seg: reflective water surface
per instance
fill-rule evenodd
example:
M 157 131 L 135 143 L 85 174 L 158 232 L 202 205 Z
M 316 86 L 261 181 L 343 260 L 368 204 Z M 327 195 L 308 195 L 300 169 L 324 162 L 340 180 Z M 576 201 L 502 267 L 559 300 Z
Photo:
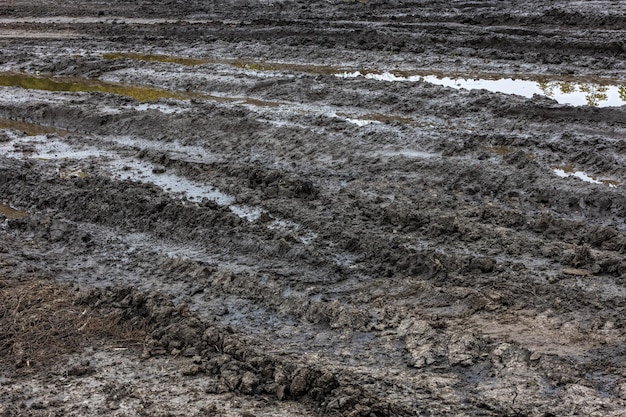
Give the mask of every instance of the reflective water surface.
M 400 71 L 382 72 L 355 71 L 338 73 L 337 76 L 343 78 L 351 78 L 362 77 L 379 81 L 396 82 L 426 82 L 453 88 L 470 90 L 479 89 L 495 92 L 518 95 L 530 98 L 536 94 L 556 100 L 558 103 L 576 106 L 588 105 L 594 107 L 605 107 L 626 105 L 626 82 L 620 83 L 616 81 L 599 79 L 567 77 L 561 80 L 545 76 L 519 76 L 515 78 L 503 75 L 485 74 L 475 76 L 459 74 L 449 75 L 443 73 L 435 74 L 424 72 L 404 72 Z
M 61 92 L 94 92 L 107 93 L 130 97 L 140 102 L 153 102 L 162 99 L 171 99 L 182 100 L 201 99 L 219 102 L 266 107 L 277 107 L 280 103 L 245 97 L 227 97 L 193 92 L 168 90 L 151 87 L 119 84 L 110 83 L 94 79 L 78 78 L 67 78 L 39 75 L 34 75 L 19 73 L 0 73 L 0 86 L 9 87 L 19 87 L 27 89 Z
M 577 170 L 574 166 L 570 165 L 565 165 L 563 166 L 557 166 L 553 167 L 554 172 L 557 176 L 562 177 L 568 177 L 572 176 L 587 182 L 598 184 L 602 184 L 607 185 L 610 187 L 617 187 L 620 183 L 619 181 L 608 179 L 598 178 L 594 176 L 591 176 L 586 173 L 582 171 Z
M 399 82 L 425 82 L 460 89 L 483 89 L 493 92 L 520 95 L 529 98 L 536 94 L 551 98 L 562 104 L 578 106 L 586 105 L 596 107 L 617 106 L 626 105 L 626 82 L 587 77 L 527 75 L 471 74 L 450 73 L 420 70 L 411 71 L 391 70 L 358 69 L 352 70 L 334 66 L 268 62 L 242 59 L 192 58 L 159 55 L 117 52 L 104 54 L 103 58 L 110 60 L 129 59 L 151 62 L 172 63 L 189 66 L 205 64 L 223 64 L 253 71 L 263 71 L 296 72 L 323 75 L 334 75 L 341 78 L 350 78 L 363 77 L 380 81 Z

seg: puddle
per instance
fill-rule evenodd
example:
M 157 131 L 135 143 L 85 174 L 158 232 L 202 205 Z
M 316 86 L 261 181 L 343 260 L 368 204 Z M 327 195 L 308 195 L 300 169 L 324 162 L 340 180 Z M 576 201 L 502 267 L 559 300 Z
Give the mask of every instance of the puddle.
M 371 113 L 360 115 L 353 115 L 341 112 L 336 112 L 335 116 L 342 118 L 351 123 L 356 124 L 359 126 L 363 126 L 374 123 L 390 123 L 395 122 L 404 124 L 408 124 L 413 122 L 414 120 L 410 118 L 400 116 L 392 115 L 388 115 L 377 113 Z
M 0 129 L 4 129 L 20 131 L 29 136 L 33 136 L 54 133 L 60 136 L 66 136 L 69 132 L 63 130 L 32 123 L 20 121 L 5 119 L 0 119 Z
M 107 83 L 95 80 L 75 78 L 62 78 L 30 75 L 26 74 L 4 73 L 0 75 L 0 86 L 11 87 L 20 87 L 25 89 L 50 91 L 59 92 L 93 92 L 110 93 L 118 95 L 127 96 L 141 102 L 154 101 L 161 99 L 187 99 L 194 98 L 194 95 L 187 93 L 182 93 L 147 87 L 122 85 L 118 84 Z
M 460 89 L 472 90 L 479 89 L 508 94 L 514 94 L 530 98 L 536 94 L 554 99 L 559 103 L 577 106 L 586 105 L 596 107 L 621 106 L 626 104 L 626 83 L 622 84 L 612 80 L 592 79 L 578 79 L 574 77 L 566 77 L 559 79 L 555 77 L 535 76 L 523 76 L 509 77 L 485 74 L 476 76 L 454 74 L 430 73 L 423 71 L 400 71 L 384 72 L 363 70 L 351 72 L 342 72 L 334 75 L 341 78 L 351 78 L 362 77 L 381 81 L 394 82 L 425 82 Z
M 254 106 L 259 107 L 277 107 L 282 103 L 266 101 L 245 97 L 226 97 L 190 92 L 174 91 L 142 86 L 137 86 L 109 83 L 93 79 L 67 78 L 11 73 L 0 73 L 0 86 L 9 87 L 19 87 L 31 90 L 40 90 L 58 92 L 94 92 L 107 93 L 130 97 L 140 102 L 152 102 L 161 99 L 171 99 L 180 100 L 201 99 L 219 102 Z
M 269 229 L 285 231 L 293 236 L 303 244 L 309 245 L 317 238 L 317 234 L 307 230 L 297 223 L 275 217 L 262 208 L 243 205 L 235 205 L 235 197 L 223 192 L 217 188 L 205 183 L 196 182 L 177 175 L 165 172 L 149 162 L 141 161 L 130 158 L 121 158 L 116 152 L 104 151 L 94 148 L 87 148 L 75 149 L 63 142 L 50 140 L 43 136 L 12 139 L 13 145 L 28 145 L 32 149 L 29 153 L 30 159 L 42 159 L 46 160 L 99 158 L 103 166 L 110 170 L 112 177 L 122 180 L 126 179 L 147 184 L 152 184 L 175 196 L 183 197 L 193 203 L 199 203 L 205 199 L 213 201 L 219 205 L 228 207 L 230 211 L 241 218 L 251 222 L 259 220 L 263 214 L 267 214 L 271 220 L 267 225 Z M 62 178 L 84 178 L 90 175 L 79 168 L 67 167 L 59 170 L 58 175 Z M 22 218 L 8 216 L 16 216 L 22 213 L 0 204 L 0 213 L 9 218 Z M 121 137 L 114 141 L 121 144 L 132 145 L 142 143 L 144 141 Z M 13 151 L 8 146 L 5 150 L 0 149 L 1 154 L 10 155 Z M 192 150 L 179 144 L 174 146 L 175 149 Z
M 603 184 L 613 188 L 617 187 L 620 183 L 619 181 L 607 179 L 601 179 L 593 176 L 589 176 L 586 172 L 576 170 L 573 165 L 568 165 L 564 166 L 557 166 L 552 168 L 554 172 L 557 176 L 565 178 L 572 176 L 580 179 L 586 182 L 597 184 Z
M 498 155 L 507 155 L 511 154 L 515 151 L 512 147 L 504 146 L 495 146 L 481 145 L 481 148 L 486 151 L 497 154 Z
M 37 31 L 14 29 L 5 29 L 0 31 L 0 38 L 17 39 L 71 39 L 78 38 L 82 34 L 72 31 L 60 31 L 56 32 L 52 31 Z
M 188 66 L 194 66 L 206 64 L 219 64 L 228 65 L 245 70 L 256 71 L 268 71 L 295 72 L 325 75 L 333 75 L 340 71 L 338 67 L 301 64 L 264 62 L 245 59 L 229 59 L 207 58 L 190 58 L 156 54 L 122 53 L 106 53 L 101 56 L 107 60 L 114 60 L 129 59 L 150 62 L 154 62 L 173 63 Z
M 124 53 L 106 53 L 101 56 L 106 60 L 119 60 L 128 59 L 149 62 L 154 62 L 171 63 L 188 66 L 196 66 L 213 62 L 208 59 L 201 59 L 189 58 L 155 54 Z
M 125 106 L 126 108 L 133 109 L 139 111 L 157 110 L 158 111 L 165 114 L 170 114 L 181 113 L 187 110 L 187 109 L 169 105 L 154 103 L 144 103 L 134 106 Z
M 234 204 L 235 197 L 209 185 L 192 181 L 174 174 L 163 173 L 159 174 L 155 173 L 154 165 L 149 163 L 126 159 L 121 159 L 110 164 L 114 169 L 114 176 L 123 179 L 128 179 L 146 183 L 155 184 L 167 192 L 184 196 L 192 202 L 201 202 L 204 198 L 213 201 L 219 205 L 228 207 L 230 211 L 239 217 L 250 222 L 257 221 L 266 211 L 258 207 Z M 276 218 L 268 214 L 273 220 L 266 226 L 270 229 L 286 231 L 304 244 L 309 244 L 316 238 L 317 234 L 303 230 L 299 224 L 286 220 Z
M 587 105 L 596 107 L 619 106 L 626 104 L 626 83 L 596 78 L 581 78 L 570 76 L 543 76 L 521 75 L 512 76 L 488 74 L 458 74 L 416 70 L 412 71 L 363 69 L 354 70 L 333 66 L 267 62 L 242 59 L 188 58 L 171 56 L 131 53 L 107 53 L 102 57 L 109 60 L 132 59 L 153 62 L 173 63 L 190 66 L 212 63 L 230 65 L 237 68 L 254 71 L 298 72 L 319 75 L 333 75 L 340 78 L 350 78 L 363 77 L 380 81 L 397 82 L 424 82 L 460 89 L 483 89 L 493 92 L 520 95 L 529 98 L 536 94 L 551 98 L 562 104 L 578 106 Z
M 140 139 L 127 136 L 105 136 L 104 139 L 120 145 L 132 148 L 150 149 L 167 152 L 170 159 L 194 163 L 213 163 L 220 160 L 220 156 L 216 154 L 209 152 L 201 146 L 187 145 L 182 144 L 176 140 L 171 142 L 164 143 L 160 141 L 156 141 L 144 139 Z
M 346 121 L 350 123 L 354 124 L 360 127 L 366 126 L 372 124 L 379 124 L 382 122 L 375 121 L 373 120 L 359 119 L 345 118 Z
M 232 205 L 228 208 L 235 214 L 241 218 L 243 218 L 251 222 L 257 221 L 265 211 L 257 207 L 246 206 L 240 205 Z
M 192 181 L 178 175 L 167 173 L 161 173 L 153 164 L 132 159 L 125 158 L 112 161 L 109 165 L 113 172 L 114 177 L 120 179 L 128 179 L 140 182 L 153 184 L 170 193 L 184 196 L 192 202 L 201 202 L 204 198 L 213 201 L 220 205 L 225 206 L 231 205 L 235 200 L 235 198 L 209 185 Z
M 404 150 L 393 151 L 383 152 L 379 155 L 390 157 L 400 156 L 402 157 L 420 159 L 426 159 L 439 156 L 440 154 L 423 151 L 413 150 L 408 149 Z
M 16 210 L 7 205 L 0 203 L 0 215 L 4 216 L 7 219 L 20 219 L 24 218 L 27 214 L 27 213 L 22 211 Z

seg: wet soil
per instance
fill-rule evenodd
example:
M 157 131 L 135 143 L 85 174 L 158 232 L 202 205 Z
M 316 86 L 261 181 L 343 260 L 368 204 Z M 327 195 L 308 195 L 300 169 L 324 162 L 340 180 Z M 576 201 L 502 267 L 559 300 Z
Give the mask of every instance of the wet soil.
M 71 1 L 50 5 L 32 1 L 0 2 L 0 295 L 5 300 L 0 308 L 0 416 L 164 415 L 283 416 L 287 415 L 388 416 L 396 415 L 475 416 L 623 415 L 626 408 L 626 184 L 626 7 L 619 2 L 380 1 L 94 2 Z M 469 84 L 444 86 L 429 76 L 536 81 L 538 94 L 493 91 Z M 555 91 L 583 93 L 581 105 L 559 103 Z M 47 341 L 29 348 L 28 340 Z

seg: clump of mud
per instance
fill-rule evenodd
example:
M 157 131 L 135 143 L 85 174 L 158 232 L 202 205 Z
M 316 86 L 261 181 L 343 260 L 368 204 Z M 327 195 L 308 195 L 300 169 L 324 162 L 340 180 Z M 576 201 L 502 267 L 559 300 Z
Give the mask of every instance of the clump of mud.
M 77 297 L 76 304 L 92 309 L 104 308 L 124 323 L 124 328 L 145 327 L 147 331 L 141 358 L 146 359 L 159 356 L 184 357 L 191 358 L 191 364 L 181 370 L 182 375 L 190 377 L 204 374 L 217 376 L 216 382 L 206 387 L 205 391 L 210 394 L 221 394 L 232 392 L 239 394 L 263 396 L 281 401 L 298 401 L 312 404 L 327 415 L 382 416 L 394 415 L 401 410 L 392 411 L 391 405 L 383 399 L 379 399 L 359 386 L 349 383 L 349 376 L 336 373 L 322 366 L 316 366 L 274 356 L 244 336 L 238 335 L 228 326 L 221 326 L 201 319 L 190 311 L 186 304 L 175 305 L 162 294 L 141 292 L 127 287 L 111 287 L 102 289 L 94 289 Z

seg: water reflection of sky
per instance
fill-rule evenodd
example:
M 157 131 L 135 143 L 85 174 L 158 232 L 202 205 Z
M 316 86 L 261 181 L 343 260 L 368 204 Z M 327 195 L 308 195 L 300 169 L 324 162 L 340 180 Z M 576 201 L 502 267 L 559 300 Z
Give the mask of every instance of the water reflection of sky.
M 601 107 L 626 105 L 626 85 L 612 85 L 587 82 L 557 81 L 547 81 L 523 79 L 502 78 L 498 79 L 464 78 L 460 77 L 455 78 L 438 75 L 419 75 L 401 76 L 389 72 L 377 73 L 363 73 L 358 72 L 338 74 L 339 77 L 349 78 L 363 76 L 370 79 L 385 81 L 424 81 L 435 84 L 460 89 L 483 89 L 493 92 L 498 92 L 508 94 L 514 94 L 530 98 L 536 94 L 546 96 L 553 99 L 562 104 L 567 104 L 577 106 L 587 105 Z
M 484 89 L 488 91 L 519 95 L 530 98 L 535 94 L 547 96 L 562 104 L 568 104 L 576 106 L 588 105 L 601 107 L 612 106 L 620 106 L 626 103 L 620 96 L 619 86 L 613 85 L 603 85 L 587 83 L 558 82 L 554 81 L 544 83 L 536 81 L 513 79 L 508 78 L 495 80 L 452 79 L 447 77 L 441 78 L 434 76 L 424 76 L 423 80 L 431 83 L 455 88 L 476 89 Z

